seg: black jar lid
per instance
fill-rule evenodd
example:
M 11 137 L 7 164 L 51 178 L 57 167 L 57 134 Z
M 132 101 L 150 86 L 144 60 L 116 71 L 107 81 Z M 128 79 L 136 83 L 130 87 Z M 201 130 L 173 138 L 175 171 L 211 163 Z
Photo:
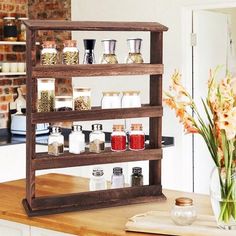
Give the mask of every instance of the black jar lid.
M 132 169 L 132 173 L 135 174 L 141 174 L 142 172 L 142 168 L 140 167 L 133 167 Z
M 123 169 L 120 167 L 114 167 L 113 170 L 113 174 L 116 175 L 122 175 L 123 173 Z
M 84 39 L 83 42 L 84 40 L 84 44 L 85 50 L 93 50 L 94 49 L 96 40 L 94 39 Z

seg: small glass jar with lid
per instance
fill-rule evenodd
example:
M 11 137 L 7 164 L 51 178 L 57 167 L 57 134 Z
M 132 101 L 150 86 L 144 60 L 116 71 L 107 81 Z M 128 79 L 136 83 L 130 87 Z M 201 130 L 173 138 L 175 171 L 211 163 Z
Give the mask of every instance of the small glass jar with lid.
M 131 183 L 131 187 L 139 186 L 143 186 L 143 181 L 142 168 L 140 167 L 134 167 L 132 168 Z
M 73 101 L 72 96 L 55 96 L 55 111 L 71 111 L 73 106 Z
M 103 190 L 107 189 L 107 184 L 104 176 L 104 172 L 102 168 L 100 167 L 95 167 L 94 169 L 93 167 L 92 177 L 90 179 L 89 187 L 90 191 L 94 191 Z
M 119 125 L 113 125 L 113 131 L 111 135 L 111 150 L 117 152 L 125 151 L 126 149 L 126 134 L 124 130 L 124 125 Z
M 140 38 L 129 38 L 131 39 L 127 39 L 128 46 L 129 48 L 129 52 L 128 56 L 126 60 L 126 63 L 143 63 L 143 58 L 141 53 L 140 52 L 142 39 Z
M 62 54 L 62 58 L 63 64 L 70 65 L 79 64 L 79 51 L 76 44 L 76 40 L 65 40 L 64 43 L 64 48 Z
M 38 80 L 37 78 L 38 88 L 38 112 L 49 112 L 54 111 L 55 103 L 55 79 L 53 78 L 39 78 Z
M 128 108 L 137 107 L 141 107 L 141 104 L 140 91 L 123 91 L 122 102 L 122 108 Z
M 129 149 L 134 151 L 138 151 L 146 149 L 145 148 L 145 132 L 144 134 L 142 124 L 131 124 L 131 131 L 129 133 Z
M 26 27 L 24 23 L 22 22 L 29 19 L 25 17 L 21 17 L 19 18 L 18 19 L 18 40 L 21 41 L 26 41 Z
M 85 136 L 82 132 L 82 126 L 80 125 L 73 125 L 72 127 L 72 131 L 69 136 L 69 151 L 70 153 L 79 154 L 83 152 L 85 152 Z
M 73 104 L 74 110 L 90 110 L 91 108 L 91 89 L 86 87 L 74 87 L 73 90 Z
M 112 39 L 106 39 L 102 40 L 102 42 L 104 47 L 104 51 L 103 55 L 101 59 L 101 64 L 117 64 L 118 62 L 116 54 L 115 55 L 116 40 Z
M 175 199 L 175 204 L 171 211 L 171 218 L 175 224 L 183 226 L 191 225 L 196 219 L 197 218 L 197 214 L 196 209 L 193 204 L 193 200 L 190 198 L 182 197 Z
M 117 108 L 121 108 L 121 103 L 120 92 L 110 91 L 106 91 L 108 92 L 103 92 L 102 105 L 102 109 L 108 109 Z
M 114 168 L 113 169 L 113 174 L 111 178 L 111 188 L 113 189 L 117 188 L 121 188 L 125 187 L 125 179 L 123 173 L 123 169 L 120 167 L 116 167 Z
M 16 41 L 17 39 L 17 25 L 15 17 L 4 17 L 3 20 L 3 37 L 5 41 Z
M 41 51 L 41 64 L 44 65 L 53 65 L 58 63 L 58 52 L 56 48 L 56 44 L 55 41 L 44 41 L 42 45 L 43 49 Z
M 105 150 L 105 132 L 104 134 L 102 124 L 93 124 L 92 127 L 92 131 L 89 135 L 89 151 L 92 152 L 99 153 Z
M 61 133 L 61 131 L 60 127 L 56 126 L 53 126 L 52 128 L 52 132 L 50 134 L 48 138 L 48 154 L 56 156 L 58 156 L 64 152 L 64 137 Z

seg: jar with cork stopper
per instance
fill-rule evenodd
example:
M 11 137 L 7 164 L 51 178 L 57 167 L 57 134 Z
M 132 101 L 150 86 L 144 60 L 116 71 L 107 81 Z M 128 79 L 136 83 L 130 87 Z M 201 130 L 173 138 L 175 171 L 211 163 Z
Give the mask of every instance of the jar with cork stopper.
M 138 151 L 146 149 L 145 148 L 145 132 L 144 134 L 142 124 L 131 124 L 131 131 L 129 133 L 129 149 L 134 151 Z
M 42 47 L 43 49 L 41 51 L 41 64 L 44 65 L 53 65 L 58 63 L 58 52 L 56 48 L 56 44 L 55 41 L 45 41 L 44 43 L 43 41 Z
M 113 126 L 113 131 L 111 135 L 111 150 L 117 152 L 125 151 L 126 149 L 126 134 L 124 130 L 124 125 L 118 124 L 114 125 Z
M 70 65 L 78 64 L 79 62 L 79 49 L 78 51 L 76 40 L 65 40 L 64 43 L 64 48 L 62 54 L 62 60 L 63 64 Z

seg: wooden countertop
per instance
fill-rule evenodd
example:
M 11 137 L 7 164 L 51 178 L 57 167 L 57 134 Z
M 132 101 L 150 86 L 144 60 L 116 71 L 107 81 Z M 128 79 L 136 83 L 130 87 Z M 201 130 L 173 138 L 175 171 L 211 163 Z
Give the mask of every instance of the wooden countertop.
M 0 219 L 4 219 L 29 225 L 68 233 L 83 236 L 146 236 L 151 234 L 145 234 L 126 232 L 124 230 L 124 226 L 129 218 L 137 214 L 155 210 L 162 211 L 170 211 L 176 197 L 183 196 L 188 196 L 193 198 L 195 205 L 198 209 L 198 213 L 212 215 L 210 200 L 208 196 L 187 193 L 183 193 L 175 191 L 163 190 L 168 200 L 161 202 L 131 205 L 118 207 L 85 211 L 37 217 L 30 218 L 26 215 L 21 202 L 25 195 L 25 180 L 18 180 L 0 184 Z M 50 194 L 75 192 L 88 190 L 88 180 L 86 179 L 72 176 L 57 174 L 48 174 L 36 178 L 36 192 L 37 196 L 50 195 Z

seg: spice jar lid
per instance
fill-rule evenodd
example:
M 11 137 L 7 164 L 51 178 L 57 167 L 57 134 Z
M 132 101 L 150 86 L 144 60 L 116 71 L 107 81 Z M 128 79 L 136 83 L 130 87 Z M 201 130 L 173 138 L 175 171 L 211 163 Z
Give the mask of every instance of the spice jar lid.
M 24 17 L 20 17 L 16 19 L 23 21 L 24 20 L 28 20 L 30 18 Z
M 175 201 L 175 205 L 180 206 L 192 206 L 193 204 L 193 200 L 191 198 L 181 197 L 180 198 L 176 198 Z
M 80 125 L 73 125 L 72 127 L 72 131 L 76 131 L 74 132 L 78 131 L 82 131 L 82 126 Z
M 101 93 L 103 93 L 103 96 L 119 96 L 120 94 L 120 92 L 114 91 L 106 91 Z
M 64 40 L 64 43 L 63 43 L 65 47 L 76 47 L 77 42 L 75 41 L 77 40 Z
M 133 167 L 132 169 L 132 173 L 135 174 L 141 174 L 142 172 L 142 168 L 140 167 Z
M 72 96 L 55 96 L 55 100 L 60 101 L 72 101 Z
M 84 44 L 85 50 L 94 50 L 94 46 L 95 46 L 96 39 L 85 39 L 83 40 Z
M 139 131 L 143 129 L 142 124 L 131 124 L 131 130 L 138 130 Z
M 13 17 L 5 17 L 2 19 L 7 20 L 15 20 L 17 18 Z
M 113 131 L 124 131 L 124 125 L 123 125 L 117 124 L 119 125 L 113 125 Z
M 38 82 L 45 83 L 53 82 L 54 83 L 55 82 L 55 78 L 38 78 L 38 80 L 37 78 Z
M 114 167 L 113 170 L 113 174 L 118 175 L 122 175 L 123 171 L 124 170 L 120 167 Z
M 102 168 L 98 167 L 96 168 L 94 168 L 92 174 L 94 176 L 103 176 L 104 173 Z
M 52 133 L 60 133 L 61 132 L 61 128 L 57 126 L 53 126 L 51 127 Z
M 56 42 L 54 41 L 44 41 L 42 45 L 43 48 L 55 48 L 56 46 Z
M 92 130 L 95 131 L 101 131 L 103 129 L 102 124 L 93 124 L 92 126 Z
M 91 91 L 91 88 L 85 87 L 74 87 L 74 89 L 73 90 L 77 92 Z
M 139 95 L 140 93 L 140 91 L 123 91 L 123 93 L 122 91 L 123 95 L 130 96 L 135 95 Z

